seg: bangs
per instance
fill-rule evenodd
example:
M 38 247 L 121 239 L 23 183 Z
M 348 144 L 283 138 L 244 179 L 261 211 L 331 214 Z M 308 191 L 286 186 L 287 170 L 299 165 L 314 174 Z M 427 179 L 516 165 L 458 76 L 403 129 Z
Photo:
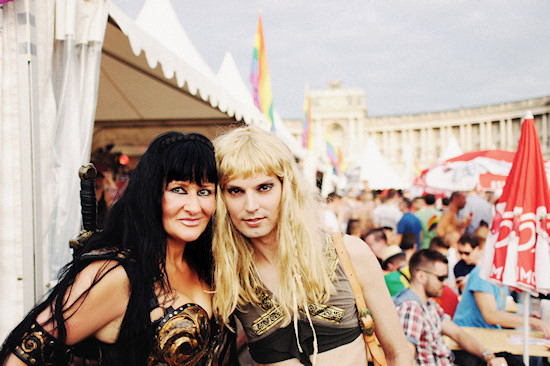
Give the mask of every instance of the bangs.
M 269 153 L 266 148 L 258 146 L 252 141 L 247 141 L 237 146 L 233 145 L 230 152 L 224 155 L 224 151 L 219 151 L 219 171 L 223 176 L 220 184 L 223 186 L 229 181 L 239 177 L 248 178 L 257 174 L 269 174 L 273 173 L 281 178 L 283 170 L 279 160 Z
M 214 157 L 214 152 L 203 143 L 195 141 L 186 141 L 183 143 L 174 143 L 167 147 L 164 156 L 164 160 L 165 180 L 166 184 L 172 181 L 189 181 L 201 185 L 204 183 L 210 183 L 217 184 L 218 180 L 215 158 Z

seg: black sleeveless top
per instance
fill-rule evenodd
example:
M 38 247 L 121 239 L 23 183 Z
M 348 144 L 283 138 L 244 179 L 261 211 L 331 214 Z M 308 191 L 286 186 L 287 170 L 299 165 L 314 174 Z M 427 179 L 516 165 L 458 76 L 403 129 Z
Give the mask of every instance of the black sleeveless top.
M 333 283 L 335 291 L 324 304 L 308 303 L 308 311 L 311 317 L 311 322 L 306 318 L 304 310 L 300 308 L 300 314 L 297 324 L 297 336 L 292 322 L 285 327 L 280 327 L 283 316 L 282 312 L 273 293 L 263 286 L 258 286 L 255 290 L 260 300 L 259 304 L 247 304 L 238 308 L 235 312 L 242 324 L 248 340 L 249 351 L 254 361 L 263 364 L 269 364 L 295 358 L 305 365 L 311 365 L 310 357 L 314 351 L 314 337 L 311 325 L 314 329 L 317 337 L 318 352 L 324 352 L 353 342 L 361 333 L 353 291 L 342 266 L 340 262 L 331 236 L 327 236 L 324 250 L 326 259 L 330 269 L 330 277 Z M 298 348 L 297 341 L 299 342 L 302 352 Z

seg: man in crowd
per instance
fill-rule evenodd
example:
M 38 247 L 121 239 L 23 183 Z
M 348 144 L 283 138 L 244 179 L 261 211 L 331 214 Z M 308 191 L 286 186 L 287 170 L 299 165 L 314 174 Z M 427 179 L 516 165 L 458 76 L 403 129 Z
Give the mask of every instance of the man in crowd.
M 426 194 L 423 198 L 425 202 L 425 206 L 413 214 L 420 220 L 422 227 L 422 237 L 421 248 L 428 248 L 431 238 L 436 237 L 436 228 L 438 223 L 441 216 L 441 211 L 435 207 L 436 197 L 432 194 Z
M 403 214 L 403 215 L 398 222 L 397 227 L 397 236 L 396 238 L 398 243 L 401 243 L 403 234 L 408 232 L 415 234 L 416 238 L 416 245 L 414 249 L 419 249 L 422 237 L 422 226 L 421 222 L 414 214 L 412 208 L 412 202 L 409 198 L 403 197 L 399 206 Z
M 374 209 L 373 214 L 373 225 L 378 228 L 386 226 L 391 227 L 395 233 L 397 229 L 397 224 L 401 218 L 402 214 L 401 210 L 399 208 L 399 204 L 400 198 L 397 191 L 394 189 L 389 189 L 386 194 L 386 195 L 382 197 L 382 202 L 379 206 Z
M 369 246 L 372 251 L 377 258 L 381 266 L 383 261 L 383 254 L 384 250 L 388 247 L 387 238 L 382 228 L 375 229 L 371 229 L 365 236 L 364 240 Z
M 470 224 L 466 227 L 466 234 L 473 235 L 476 229 L 483 223 L 487 225 L 491 224 L 493 220 L 493 206 L 486 198 L 481 196 L 478 192 L 474 191 L 470 191 L 466 197 L 466 202 L 464 207 L 459 213 L 460 218 L 463 219 L 471 213 L 472 217 Z
M 455 277 L 456 286 L 461 294 L 466 283 L 466 277 L 476 266 L 475 258 L 477 258 L 480 250 L 479 240 L 474 236 L 465 234 L 459 238 L 457 245 L 457 251 L 461 259 L 457 262 L 453 269 Z
M 441 296 L 448 272 L 447 265 L 447 260 L 441 253 L 427 249 L 422 249 L 414 254 L 410 260 L 409 267 L 411 275 L 411 283 L 409 288 L 402 291 L 393 298 L 406 336 L 415 355 L 415 359 L 418 365 L 453 365 L 454 355 L 445 344 L 442 336 L 446 335 L 453 339 L 465 352 L 456 352 L 457 360 L 468 357 L 468 365 L 482 364 L 486 361 L 488 365 L 507 365 L 505 359 L 496 356 L 490 351 L 485 349 L 477 340 L 451 321 L 449 316 L 444 314 L 443 309 L 430 297 L 437 297 Z
M 335 192 L 330 192 L 327 196 L 324 207 L 322 213 L 322 217 L 324 224 L 324 229 L 329 233 L 337 232 L 341 231 L 340 222 L 337 214 L 339 213 L 342 201 L 342 197 Z
M 463 192 L 456 191 L 452 193 L 448 208 L 442 215 L 436 229 L 437 236 L 444 238 L 448 233 L 456 232 L 460 237 L 465 231 L 466 227 L 470 224 L 472 217 L 471 215 L 467 215 L 463 220 L 460 220 L 458 214 L 461 209 L 465 206 L 466 200 Z
M 387 286 L 391 296 L 395 295 L 405 288 L 409 287 L 410 283 L 410 277 L 406 255 L 398 245 L 391 245 L 385 249 L 382 256 L 384 269 L 388 271 L 384 277 Z
M 409 232 L 405 232 L 402 236 L 399 245 L 402 251 L 406 254 L 406 258 L 407 262 L 409 261 L 412 255 L 416 252 L 418 244 L 417 240 L 417 236 L 413 233 Z

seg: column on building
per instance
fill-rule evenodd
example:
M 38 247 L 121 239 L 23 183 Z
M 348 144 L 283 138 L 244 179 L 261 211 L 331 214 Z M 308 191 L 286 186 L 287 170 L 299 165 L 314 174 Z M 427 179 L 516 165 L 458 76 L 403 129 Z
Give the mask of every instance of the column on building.
M 428 145 L 427 137 L 427 132 L 426 128 L 420 127 L 420 155 L 421 159 L 425 159 L 425 158 L 427 155 L 427 143 Z
M 447 144 L 452 140 L 451 139 L 452 136 L 453 138 L 453 126 L 449 124 L 444 127 L 445 129 L 445 141 L 442 143 Z M 441 147 L 441 151 L 442 153 L 445 149 L 446 145 Z
M 466 128 L 464 124 L 465 123 L 460 123 L 459 126 L 459 137 L 460 145 L 464 151 L 467 151 L 466 138 Z
M 446 144 L 449 138 L 451 131 L 451 130 L 449 125 L 445 125 L 441 127 L 440 132 L 440 139 L 441 149 L 443 149 L 444 144 Z
M 388 131 L 389 139 L 388 151 L 387 158 L 390 163 L 391 164 L 395 164 L 400 162 L 399 158 L 402 146 L 397 142 L 395 130 L 391 129 L 393 130 Z
M 403 130 L 403 145 L 405 146 L 409 146 L 410 150 L 410 151 L 413 155 L 413 161 L 416 161 L 416 156 L 414 156 L 414 154 L 415 148 L 413 144 L 412 133 L 412 129 L 408 128 Z
M 383 141 L 382 146 L 380 146 L 381 151 L 382 149 L 382 154 L 387 160 L 389 156 L 389 151 L 391 150 L 390 145 L 390 139 L 389 132 L 386 130 L 385 129 L 382 133 L 382 141 Z
M 453 136 L 452 130 L 452 126 L 449 124 L 446 125 L 441 128 L 441 138 L 439 142 L 439 153 L 437 157 L 436 155 L 436 159 L 437 161 L 445 150 L 446 145 L 449 143 L 451 136 Z M 459 141 L 461 140 L 456 140 Z
M 376 142 L 376 139 L 375 132 L 371 130 L 366 133 L 366 138 L 368 142 L 371 139 Z
M 499 148 L 502 149 L 506 149 L 507 145 L 508 145 L 506 132 L 507 120 L 505 119 L 500 119 L 499 124 L 500 139 Z
M 493 149 L 492 130 L 492 122 L 493 121 L 489 120 L 485 122 L 485 124 L 486 136 L 484 149 Z
M 513 145 L 514 141 L 513 136 L 513 120 L 512 118 L 508 118 L 507 120 L 506 127 L 506 134 L 507 138 L 506 139 L 507 143 L 506 146 L 506 150 L 513 150 Z
M 404 149 L 405 147 L 406 146 L 410 146 L 409 143 L 409 131 L 408 129 L 404 129 L 402 130 L 401 131 L 401 147 L 402 145 Z
M 353 123 L 355 126 L 355 131 L 353 149 L 352 154 L 357 154 L 361 153 L 361 146 L 363 146 L 362 142 L 363 138 L 363 132 L 361 128 L 361 124 L 359 121 L 359 117 L 358 119 L 357 117 L 353 119 Z
M 486 137 L 487 139 L 487 132 L 486 134 L 487 128 L 487 122 L 482 120 L 479 123 L 479 150 L 486 150 L 488 145 L 487 142 Z
M 466 129 L 466 142 L 465 140 L 466 151 L 470 151 L 473 150 L 473 144 L 472 127 L 472 123 L 470 122 L 468 122 L 465 127 Z
M 436 138 L 434 138 L 434 131 L 433 127 L 428 127 L 426 132 L 427 136 L 426 137 L 428 142 L 427 146 L 428 150 L 426 154 L 423 158 L 423 160 L 427 160 L 430 161 L 434 160 L 435 156 L 435 146 L 438 142 Z

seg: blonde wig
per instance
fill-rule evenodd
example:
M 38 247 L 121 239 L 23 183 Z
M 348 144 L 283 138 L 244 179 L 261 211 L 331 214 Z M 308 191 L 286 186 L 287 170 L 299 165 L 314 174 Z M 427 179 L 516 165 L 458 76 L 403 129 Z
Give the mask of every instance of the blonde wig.
M 213 307 L 218 317 L 227 325 L 229 315 L 239 306 L 261 303 L 254 289 L 261 285 L 254 263 L 254 248 L 251 242 L 234 227 L 223 200 L 223 191 L 227 183 L 234 179 L 251 177 L 257 174 L 275 174 L 282 183 L 282 193 L 276 239 L 278 243 L 277 260 L 279 279 L 279 289 L 274 300 L 282 307 L 284 317 L 281 325 L 286 326 L 297 313 L 297 307 L 305 308 L 308 302 L 319 304 L 325 302 L 333 288 L 329 274 L 327 261 L 322 250 L 324 238 L 321 228 L 319 201 L 319 195 L 313 184 L 308 184 L 302 175 L 294 156 L 286 144 L 274 135 L 254 127 L 242 127 L 231 131 L 214 140 L 219 178 L 218 199 L 213 242 L 213 252 L 215 263 Z

